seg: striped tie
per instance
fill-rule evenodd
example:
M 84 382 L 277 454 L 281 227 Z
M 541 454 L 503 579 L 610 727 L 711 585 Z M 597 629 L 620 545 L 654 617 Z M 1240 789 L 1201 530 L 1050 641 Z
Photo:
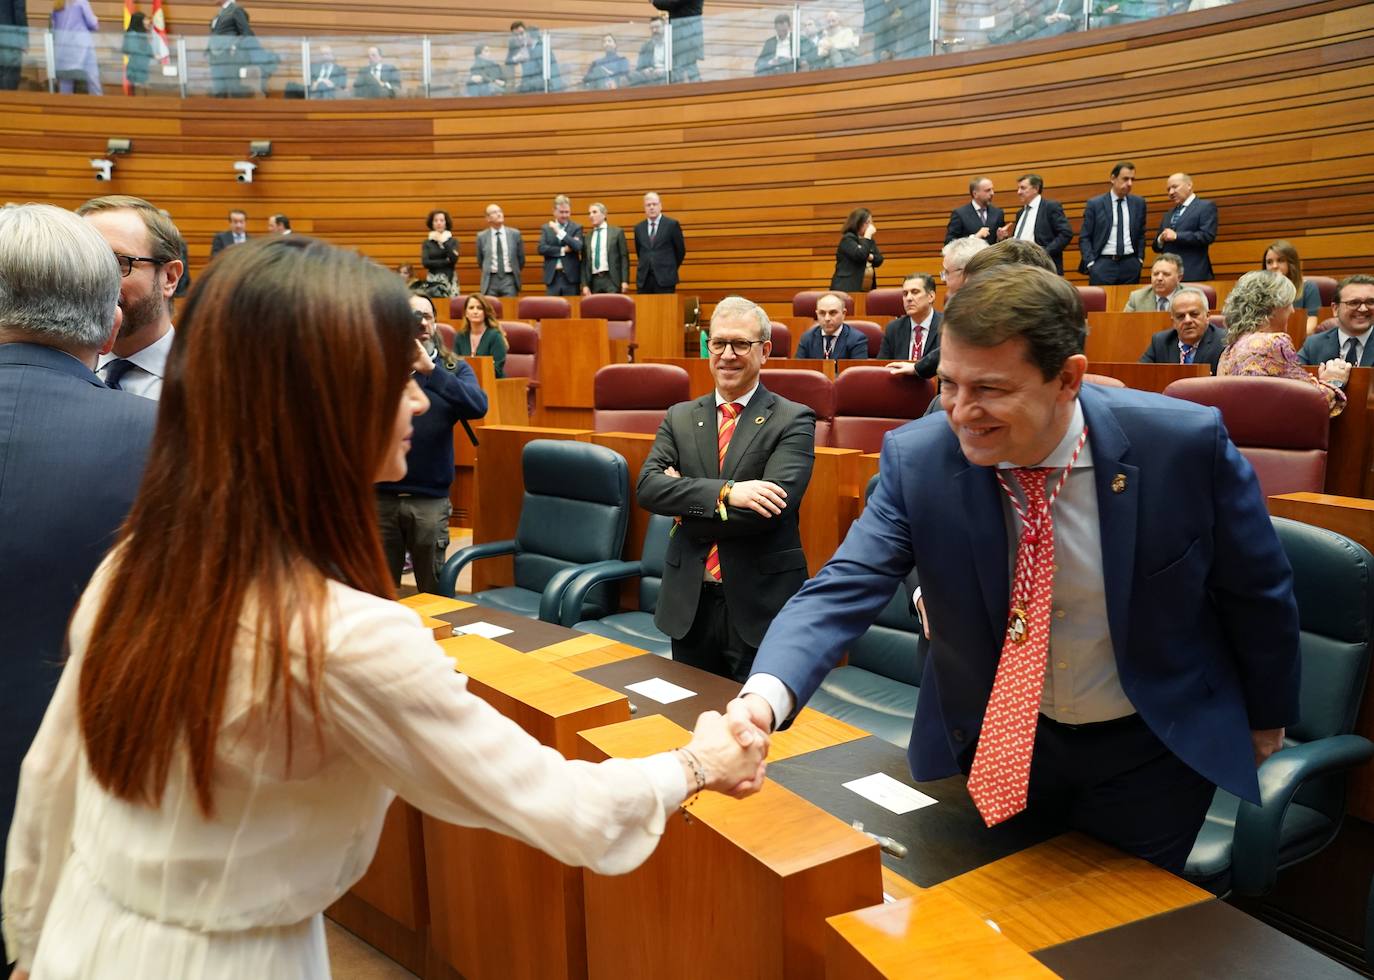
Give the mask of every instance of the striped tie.
M 719 466 L 723 464 L 741 407 L 735 403 L 724 403 L 720 406 L 721 416 L 718 432 L 718 456 Z M 713 542 L 706 558 L 706 572 L 716 582 L 722 581 L 718 548 L 717 544 Z

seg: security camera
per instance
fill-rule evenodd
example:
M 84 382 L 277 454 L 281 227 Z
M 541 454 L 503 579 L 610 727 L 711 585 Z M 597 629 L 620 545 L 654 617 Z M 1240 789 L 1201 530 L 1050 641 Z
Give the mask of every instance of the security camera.
M 112 178 L 112 171 L 115 165 L 113 161 L 109 159 L 90 159 L 90 165 L 96 171 L 95 175 L 95 179 L 99 181 L 110 181 Z
M 241 183 L 249 183 L 253 182 L 253 172 L 257 168 L 257 164 L 247 161 L 238 161 L 233 164 L 234 171 L 237 171 L 236 180 Z

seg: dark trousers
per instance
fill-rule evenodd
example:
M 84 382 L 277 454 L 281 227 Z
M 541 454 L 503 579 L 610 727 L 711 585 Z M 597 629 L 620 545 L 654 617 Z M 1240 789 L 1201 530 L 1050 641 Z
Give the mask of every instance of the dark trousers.
M 1026 813 L 1013 819 L 1044 821 L 1088 834 L 1172 872 L 1181 873 L 1215 793 L 1215 786 L 1174 755 L 1137 715 L 1103 723 L 1075 726 L 1061 724 L 1042 715 L 1037 726 Z
M 645 270 L 642 283 L 638 286 L 638 292 L 642 294 L 671 294 L 675 292 L 675 286 L 661 286 L 658 282 L 651 267 Z
M 562 269 L 556 269 L 552 281 L 546 285 L 546 295 L 557 296 L 573 296 L 579 294 L 578 284 L 568 277 Z
M 394 583 L 400 585 L 405 553 L 410 552 L 418 591 L 423 593 L 438 594 L 438 572 L 444 560 L 449 542 L 448 525 L 451 508 L 449 498 L 399 493 L 379 490 L 377 496 L 383 548 Z
M 619 293 L 619 283 L 607 272 L 593 273 L 590 278 L 589 287 L 591 292 L 595 294 L 614 293 Z
M 497 272 L 490 272 L 488 276 L 488 288 L 485 295 L 499 297 L 513 297 L 518 295 L 519 290 L 513 273 Z
M 1106 285 L 1133 284 L 1138 282 L 1143 264 L 1138 255 L 1128 255 L 1119 259 L 1105 255 L 1097 257 L 1089 271 L 1089 284 L 1094 285 Z
M 723 586 L 716 583 L 703 583 L 696 615 L 691 627 L 684 637 L 672 640 L 672 659 L 721 676 L 743 682 L 748 678 L 758 648 L 747 644 L 731 625 Z

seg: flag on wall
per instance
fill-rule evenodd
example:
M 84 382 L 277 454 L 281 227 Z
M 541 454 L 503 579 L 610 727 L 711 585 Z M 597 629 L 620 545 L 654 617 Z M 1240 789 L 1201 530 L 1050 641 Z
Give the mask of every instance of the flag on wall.
M 123 16 L 122 20 L 123 30 L 127 33 L 132 16 L 135 11 L 135 0 L 124 0 L 123 7 Z M 123 93 L 131 96 L 133 88 L 127 74 L 127 70 L 129 58 L 126 53 L 122 56 L 123 76 Z
M 152 13 L 150 23 L 152 36 L 151 40 L 154 57 L 162 64 L 168 64 L 170 59 L 170 50 L 167 38 L 167 34 L 162 0 L 152 0 Z

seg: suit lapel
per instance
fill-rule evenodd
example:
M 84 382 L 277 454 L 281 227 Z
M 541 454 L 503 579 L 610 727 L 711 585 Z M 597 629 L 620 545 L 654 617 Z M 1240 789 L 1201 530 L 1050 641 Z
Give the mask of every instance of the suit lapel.
M 695 432 L 695 444 L 699 458 L 698 465 L 700 473 L 707 477 L 720 476 L 718 445 L 718 425 L 714 391 L 695 402 L 692 411 L 693 428 Z
M 1009 613 L 1009 583 L 1008 544 L 1000 491 L 992 467 L 974 466 L 970 464 L 953 478 L 953 490 L 963 504 L 965 512 L 964 524 L 969 534 L 970 551 L 980 585 L 986 610 L 995 635 L 1000 635 Z
M 1119 652 L 1127 650 L 1130 623 L 1129 611 L 1135 561 L 1139 504 L 1139 468 L 1123 461 L 1131 446 L 1109 407 L 1102 401 L 1106 396 L 1095 391 L 1084 390 L 1080 395 L 1093 457 L 1093 472 L 1097 494 L 1102 553 L 1102 569 L 1109 627 L 1114 649 Z
M 766 426 L 773 413 L 776 397 L 761 384 L 737 420 L 735 429 L 732 435 L 720 475 L 731 478 L 740 460 L 748 451 L 753 441 Z
M 903 321 L 895 332 L 894 343 L 894 356 L 900 359 L 905 359 L 910 354 L 913 336 L 917 327 L 909 315 L 904 315 Z
M 1359 366 L 1367 367 L 1374 366 L 1374 335 L 1368 335 L 1361 356 Z M 1337 357 L 1341 356 L 1339 352 L 1339 334 L 1337 331 Z

